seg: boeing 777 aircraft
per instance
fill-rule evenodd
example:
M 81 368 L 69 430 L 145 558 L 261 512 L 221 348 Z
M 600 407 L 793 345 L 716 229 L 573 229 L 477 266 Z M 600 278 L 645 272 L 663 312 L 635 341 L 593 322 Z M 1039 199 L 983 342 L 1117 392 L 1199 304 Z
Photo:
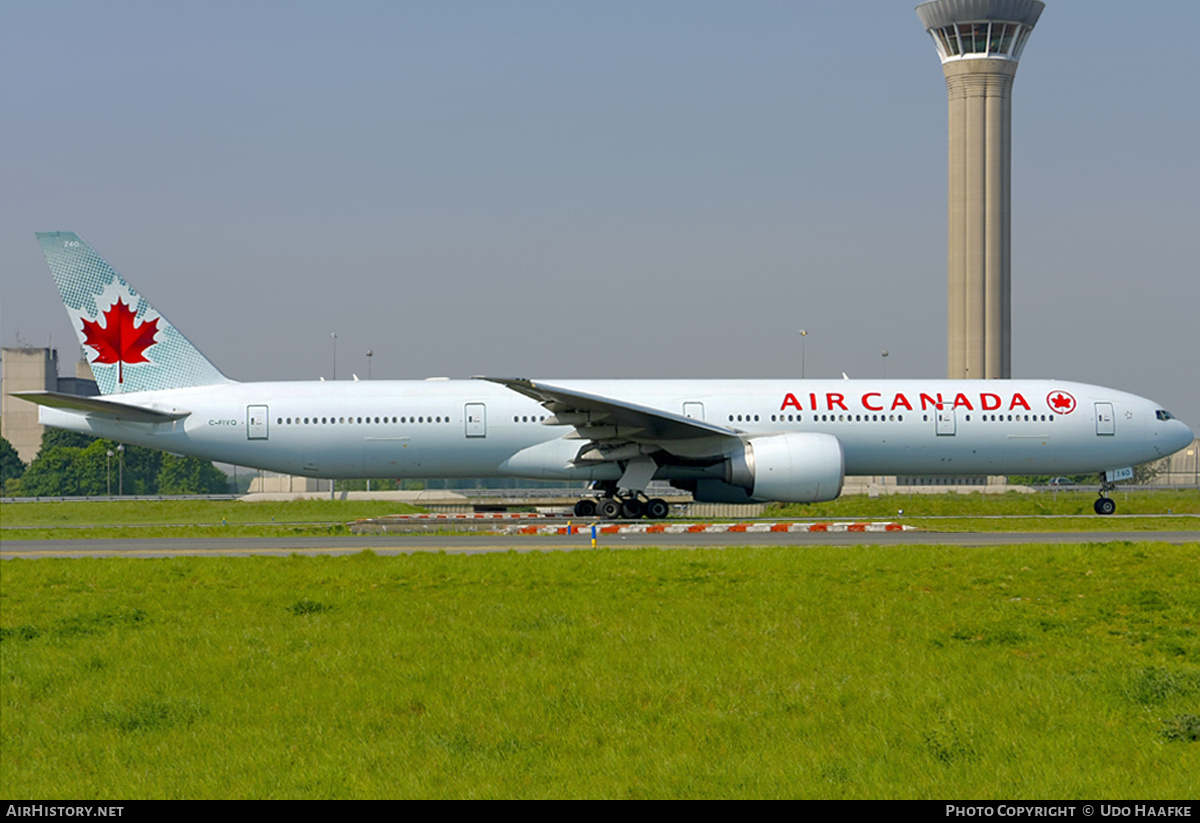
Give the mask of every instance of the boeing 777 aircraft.
M 236 383 L 225 376 L 74 232 L 50 232 L 37 235 L 103 396 L 88 398 L 49 392 L 24 392 L 22 397 L 40 405 L 40 423 L 104 438 L 270 471 L 328 478 L 512 477 L 592 482 L 599 494 L 576 504 L 577 516 L 665 518 L 668 505 L 644 494 L 651 479 L 666 480 L 704 502 L 820 502 L 839 497 L 845 475 L 1102 474 L 1096 513 L 1113 513 L 1112 483 L 1132 476 L 1132 466 L 1167 456 L 1193 442 L 1192 430 L 1151 400 L 1107 388 L 1052 380 L 538 380 L 487 377 L 467 380 Z

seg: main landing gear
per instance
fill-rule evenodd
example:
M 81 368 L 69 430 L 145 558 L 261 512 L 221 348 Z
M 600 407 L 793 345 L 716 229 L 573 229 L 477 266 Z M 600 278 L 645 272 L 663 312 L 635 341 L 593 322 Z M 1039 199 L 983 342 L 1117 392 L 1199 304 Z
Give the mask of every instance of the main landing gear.
M 1108 515 L 1113 514 L 1116 510 L 1116 502 L 1109 497 L 1107 493 L 1115 489 L 1115 484 L 1104 480 L 1099 493 L 1099 497 L 1094 504 L 1094 511 L 1100 515 Z
M 646 498 L 638 493 L 619 495 L 616 488 L 603 488 L 604 496 L 595 499 L 587 498 L 579 500 L 574 507 L 574 515 L 581 518 L 597 516 L 604 520 L 623 519 L 635 520 L 644 517 L 655 520 L 667 518 L 669 511 L 669 506 L 664 499 L 656 498 Z

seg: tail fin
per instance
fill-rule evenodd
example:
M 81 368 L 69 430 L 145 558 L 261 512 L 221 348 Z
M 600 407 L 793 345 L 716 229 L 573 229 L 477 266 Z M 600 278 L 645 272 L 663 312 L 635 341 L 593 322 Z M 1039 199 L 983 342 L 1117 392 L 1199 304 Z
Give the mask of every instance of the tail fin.
M 48 232 L 36 234 L 102 394 L 203 386 L 231 382 L 88 245 L 72 232 Z

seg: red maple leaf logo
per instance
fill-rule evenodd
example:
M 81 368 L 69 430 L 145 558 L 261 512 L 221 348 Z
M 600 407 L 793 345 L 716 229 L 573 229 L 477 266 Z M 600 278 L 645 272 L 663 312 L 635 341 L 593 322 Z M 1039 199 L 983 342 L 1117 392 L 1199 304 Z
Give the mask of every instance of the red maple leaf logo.
M 149 363 L 143 352 L 155 343 L 154 338 L 158 331 L 159 318 L 143 321 L 138 327 L 134 325 L 135 313 L 119 298 L 103 315 L 106 325 L 102 327 L 99 322 L 82 319 L 86 345 L 95 349 L 98 356 L 91 362 L 105 364 L 118 364 L 119 383 L 123 383 L 123 363 Z
M 1074 410 L 1077 401 L 1069 393 L 1061 392 L 1052 392 L 1047 398 L 1048 404 L 1056 411 L 1065 414 L 1067 414 Z

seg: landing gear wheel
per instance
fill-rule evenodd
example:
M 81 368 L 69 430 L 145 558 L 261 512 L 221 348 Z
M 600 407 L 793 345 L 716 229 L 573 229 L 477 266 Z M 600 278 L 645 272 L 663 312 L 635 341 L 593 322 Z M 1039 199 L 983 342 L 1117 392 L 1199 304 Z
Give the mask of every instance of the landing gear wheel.
M 603 519 L 615 519 L 619 517 L 621 512 L 621 502 L 614 498 L 604 498 L 597 501 L 595 505 L 596 509 L 596 514 Z
M 663 500 L 659 498 L 655 498 L 649 500 L 646 504 L 646 516 L 650 519 L 654 520 L 665 519 L 669 513 L 669 505 Z
M 574 516 L 583 518 L 592 517 L 596 515 L 596 501 L 589 499 L 581 499 L 574 505 Z
M 625 519 L 640 519 L 645 513 L 645 506 L 641 501 L 635 498 L 628 498 L 621 502 L 621 516 Z

